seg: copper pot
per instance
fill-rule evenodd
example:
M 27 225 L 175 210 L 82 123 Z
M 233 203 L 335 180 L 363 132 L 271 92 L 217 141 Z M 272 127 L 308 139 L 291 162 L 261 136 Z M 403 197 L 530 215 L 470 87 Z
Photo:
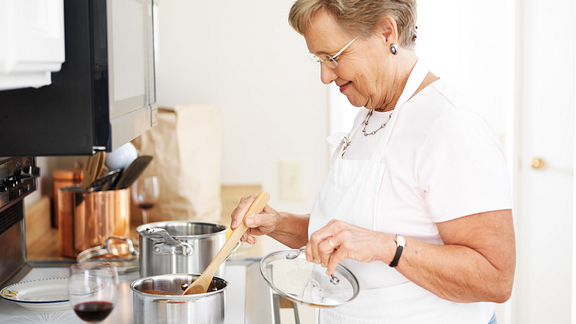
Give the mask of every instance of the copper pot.
M 52 223 L 53 227 L 59 227 L 59 222 L 58 197 L 60 192 L 59 189 L 65 187 L 76 185 L 81 185 L 83 178 L 83 174 L 82 170 L 55 170 L 52 175 L 53 179 L 53 191 L 54 195 L 53 202 L 53 216 Z
M 89 192 L 82 192 L 80 186 L 60 188 L 58 197 L 60 249 L 60 255 L 75 258 L 82 251 L 100 245 L 104 245 L 109 237 L 129 237 L 130 229 L 130 189 L 113 190 Z

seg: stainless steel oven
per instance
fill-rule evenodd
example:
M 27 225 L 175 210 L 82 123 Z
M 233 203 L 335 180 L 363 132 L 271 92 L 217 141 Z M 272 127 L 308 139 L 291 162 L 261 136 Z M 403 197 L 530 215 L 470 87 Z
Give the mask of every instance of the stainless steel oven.
M 0 286 L 25 265 L 24 214 L 24 198 L 36 189 L 36 180 L 40 175 L 40 169 L 36 167 L 35 157 L 18 157 L 0 158 L 0 261 Z

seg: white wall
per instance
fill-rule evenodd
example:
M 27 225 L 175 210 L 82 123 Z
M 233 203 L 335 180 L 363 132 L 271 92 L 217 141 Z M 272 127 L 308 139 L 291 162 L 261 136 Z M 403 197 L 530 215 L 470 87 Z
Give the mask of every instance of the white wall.
M 506 1 L 498 0 L 476 1 L 436 0 L 436 1 L 418 1 L 418 34 L 416 51 L 420 58 L 425 60 L 431 71 L 464 93 L 477 105 L 475 111 L 486 119 L 502 139 L 506 131 L 506 108 L 506 95 L 513 92 L 507 86 L 507 56 L 510 49 L 508 45 L 508 22 L 515 14 L 507 11 Z
M 198 103 L 218 106 L 222 109 L 223 137 L 223 159 L 222 182 L 226 184 L 239 184 L 260 183 L 271 195 L 271 205 L 277 209 L 298 212 L 309 212 L 317 192 L 328 170 L 328 147 L 325 140 L 328 134 L 328 89 L 319 81 L 319 68 L 309 61 L 304 39 L 288 25 L 287 19 L 292 0 L 213 0 L 209 1 L 187 0 L 158 0 L 158 26 L 157 95 L 159 106 L 172 106 L 177 103 Z M 278 162 L 282 159 L 303 159 L 307 166 L 307 199 L 301 202 L 283 202 L 278 199 Z

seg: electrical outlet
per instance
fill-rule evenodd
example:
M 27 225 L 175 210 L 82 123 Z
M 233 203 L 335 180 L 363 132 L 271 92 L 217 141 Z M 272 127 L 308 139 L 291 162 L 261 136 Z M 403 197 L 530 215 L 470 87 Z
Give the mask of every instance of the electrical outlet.
M 307 194 L 307 177 L 306 162 L 303 160 L 281 160 L 279 163 L 279 170 L 280 200 L 287 201 L 305 201 Z

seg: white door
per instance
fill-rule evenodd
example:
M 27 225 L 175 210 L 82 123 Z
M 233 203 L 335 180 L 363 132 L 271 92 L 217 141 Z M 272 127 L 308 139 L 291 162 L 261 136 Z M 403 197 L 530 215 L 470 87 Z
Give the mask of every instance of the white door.
M 518 124 L 518 176 L 515 184 L 517 189 L 517 209 L 515 213 L 517 233 L 518 252 L 517 275 L 513 302 L 514 306 L 513 323 L 576 323 L 571 308 L 574 291 L 572 287 L 573 237 L 573 194 L 575 75 L 575 5 L 573 0 L 525 0 L 518 4 L 519 21 L 518 78 L 517 116 Z

